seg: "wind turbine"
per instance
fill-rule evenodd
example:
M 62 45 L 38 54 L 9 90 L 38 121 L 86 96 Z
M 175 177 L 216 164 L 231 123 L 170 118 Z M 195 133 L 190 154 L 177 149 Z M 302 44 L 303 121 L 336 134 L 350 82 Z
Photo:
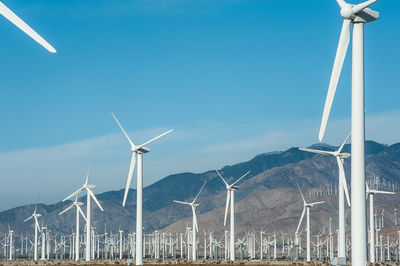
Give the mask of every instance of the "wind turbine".
M 83 204 L 82 202 L 78 202 L 78 195 L 76 195 L 74 202 L 69 206 L 58 214 L 61 215 L 72 209 L 75 205 L 76 209 L 76 225 L 75 244 L 75 260 L 78 261 L 79 259 L 80 234 L 79 223 L 79 215 L 81 214 L 85 221 L 87 221 L 87 220 L 81 208 L 81 207 Z
M 90 207 L 91 199 L 92 198 L 100 209 L 102 211 L 104 211 L 102 207 L 95 196 L 95 195 L 92 190 L 96 188 L 96 187 L 97 186 L 88 184 L 88 181 L 90 169 L 88 169 L 86 180 L 82 187 L 78 189 L 78 190 L 66 197 L 63 201 L 63 202 L 73 197 L 78 195 L 82 191 L 86 190 L 87 196 L 87 204 L 86 231 L 86 240 L 85 259 L 86 261 L 90 261 L 91 255 L 90 257 L 91 229 L 91 211 Z
M 305 212 L 307 212 L 307 220 L 306 224 L 307 236 L 307 262 L 310 262 L 311 260 L 311 248 L 310 229 L 310 208 L 315 206 L 316 205 L 321 204 L 326 202 L 324 201 L 316 202 L 312 203 L 308 203 L 306 202 L 302 192 L 298 184 L 297 185 L 299 190 L 304 204 L 303 205 L 303 209 L 299 223 L 295 234 L 298 235 L 298 232 L 300 228 L 302 221 L 304 217 Z
M 377 194 L 387 194 L 394 195 L 395 193 L 393 192 L 370 189 L 367 183 L 366 184 L 366 188 L 367 198 L 369 195 L 370 202 L 369 206 L 370 216 L 370 261 L 371 263 L 375 263 L 375 232 L 374 213 L 374 195 Z
M 38 231 L 41 232 L 37 217 L 41 217 L 41 214 L 38 214 L 37 211 L 37 206 L 35 206 L 35 209 L 32 215 L 23 221 L 26 222 L 33 218 L 34 220 L 35 233 L 34 244 L 34 260 L 37 261 L 38 259 Z
M 238 190 L 240 188 L 237 186 L 235 186 L 238 182 L 250 173 L 250 171 L 249 171 L 242 176 L 240 178 L 230 185 L 227 183 L 220 173 L 216 170 L 217 173 L 224 183 L 226 187 L 227 191 L 226 206 L 225 210 L 224 223 L 224 228 L 226 225 L 226 223 L 229 206 L 231 207 L 230 214 L 230 259 L 231 261 L 235 261 L 235 242 L 234 211 L 234 191 Z
M 0 14 L 2 15 L 16 26 L 23 31 L 34 40 L 50 52 L 52 53 L 56 53 L 56 50 L 44 39 L 20 18 L 6 6 L 1 2 L 0 3 Z
M 366 215 L 365 190 L 365 123 L 364 82 L 364 24 L 377 20 L 379 17 L 379 13 L 368 8 L 368 7 L 379 0 L 369 0 L 356 5 L 347 4 L 344 0 L 336 0 L 341 10 L 340 13 L 344 20 L 341 32 L 337 51 L 329 86 L 321 123 L 319 134 L 319 140 L 322 141 L 341 71 L 346 54 L 350 39 L 351 24 L 353 24 L 352 71 L 352 108 L 351 121 L 352 141 L 351 152 L 352 156 L 351 165 L 351 200 L 352 204 L 351 213 L 351 239 L 352 265 L 357 266 L 366 265 L 367 261 Z
M 338 257 L 342 258 L 346 258 L 346 246 L 345 231 L 345 227 L 346 223 L 345 218 L 344 194 L 345 194 L 349 208 L 350 206 L 350 200 L 349 195 L 345 173 L 343 164 L 345 158 L 349 158 L 352 154 L 342 152 L 343 147 L 347 142 L 351 134 L 349 134 L 345 140 L 339 148 L 335 152 L 330 151 L 318 150 L 306 148 L 299 148 L 299 150 L 320 154 L 327 155 L 331 155 L 335 157 L 338 165 L 339 173 L 339 233 L 339 241 Z
M 193 217 L 192 225 L 193 223 L 192 230 L 192 260 L 195 261 L 196 261 L 197 257 L 196 252 L 196 232 L 198 232 L 198 227 L 196 213 L 196 207 L 198 207 L 200 205 L 195 203 L 198 197 L 206 184 L 206 182 L 205 182 L 196 196 L 192 202 L 185 202 L 181 201 L 173 200 L 173 202 L 177 203 L 191 206 Z
M 143 180 L 143 168 L 142 157 L 144 153 L 150 152 L 150 149 L 145 146 L 152 142 L 173 131 L 172 129 L 158 136 L 151 139 L 140 145 L 136 146 L 133 142 L 129 137 L 126 132 L 113 113 L 111 113 L 114 119 L 128 140 L 131 146 L 132 155 L 131 162 L 128 174 L 126 186 L 123 201 L 122 206 L 125 206 L 127 197 L 129 190 L 132 177 L 136 162 L 136 156 L 137 158 L 137 188 L 136 217 L 136 265 L 143 265 L 143 243 L 142 210 L 143 206 L 142 202 Z

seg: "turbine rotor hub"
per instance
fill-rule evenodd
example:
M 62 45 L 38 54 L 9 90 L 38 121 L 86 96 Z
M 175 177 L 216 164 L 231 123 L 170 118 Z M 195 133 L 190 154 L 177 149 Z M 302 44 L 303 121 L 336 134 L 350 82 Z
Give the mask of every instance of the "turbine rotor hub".
M 340 11 L 341 16 L 345 19 L 352 19 L 354 15 L 353 13 L 352 6 L 348 4 L 344 6 Z

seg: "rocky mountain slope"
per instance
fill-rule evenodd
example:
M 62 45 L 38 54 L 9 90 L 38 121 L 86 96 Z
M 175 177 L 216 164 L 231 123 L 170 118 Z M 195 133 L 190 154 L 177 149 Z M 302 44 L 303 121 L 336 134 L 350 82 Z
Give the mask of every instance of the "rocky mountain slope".
M 249 170 L 252 172 L 239 183 L 240 189 L 235 193 L 236 209 L 236 224 L 238 232 L 262 228 L 269 231 L 293 231 L 297 225 L 302 207 L 296 183 L 302 187 L 307 198 L 311 197 L 310 189 L 315 189 L 328 184 L 336 184 L 338 173 L 335 159 L 329 156 L 317 155 L 300 151 L 296 147 L 285 151 L 260 154 L 246 162 L 224 167 L 220 172 L 231 182 Z M 144 189 L 143 212 L 145 231 L 152 231 L 156 229 L 163 229 L 171 231 L 184 230 L 185 225 L 191 225 L 191 208 L 173 203 L 173 199 L 190 201 L 206 180 L 207 185 L 197 201 L 200 205 L 197 209 L 200 230 L 223 232 L 223 220 L 226 192 L 224 185 L 213 169 L 200 174 L 182 173 L 168 176 Z M 98 232 L 103 232 L 105 227 L 115 231 L 120 227 L 126 230 L 135 230 L 136 191 L 131 189 L 126 208 L 121 208 L 123 190 L 107 192 L 97 195 L 104 209 L 103 213 L 92 203 L 92 222 Z M 374 178 L 378 176 L 387 184 L 398 184 L 400 173 L 400 143 L 388 146 L 370 141 L 366 143 L 367 165 L 367 178 Z M 75 212 L 71 211 L 61 216 L 57 214 L 72 202 L 59 203 L 51 205 L 37 204 L 38 211 L 42 216 L 39 221 L 53 230 L 69 233 L 74 229 Z M 0 212 L 0 232 L 6 232 L 8 223 L 16 233 L 32 233 L 34 225 L 30 222 L 24 223 L 24 219 L 30 216 L 34 209 L 35 205 L 27 205 Z M 326 200 L 326 204 L 313 208 L 311 216 L 316 229 L 326 228 L 328 219 L 332 217 L 335 225 L 337 214 L 337 195 L 323 195 L 309 200 Z M 394 206 L 398 206 L 400 198 L 396 196 L 377 196 L 377 207 L 386 209 L 387 225 L 393 224 L 392 211 Z M 322 148 L 326 150 L 335 150 L 333 146 L 317 144 L 312 148 Z M 350 181 L 350 160 L 346 159 L 345 166 L 347 177 Z M 350 151 L 350 145 L 346 145 L 344 151 Z M 85 196 L 80 201 L 86 202 Z

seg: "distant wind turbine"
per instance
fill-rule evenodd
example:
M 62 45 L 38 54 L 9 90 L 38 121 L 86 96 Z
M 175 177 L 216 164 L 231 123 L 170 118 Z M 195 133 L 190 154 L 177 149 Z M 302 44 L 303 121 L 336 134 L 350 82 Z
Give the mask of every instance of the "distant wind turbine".
M 350 208 L 350 200 L 344 168 L 344 159 L 348 158 L 352 155 L 349 153 L 342 152 L 343 147 L 347 142 L 351 134 L 349 134 L 338 150 L 333 152 L 331 151 L 318 150 L 306 148 L 299 148 L 299 150 L 325 155 L 330 155 L 335 157 L 338 165 L 339 173 L 339 184 L 338 189 L 339 193 L 339 241 L 338 239 L 339 246 L 338 253 L 338 257 L 342 258 L 346 258 L 346 249 L 345 226 L 346 220 L 345 216 L 344 195 L 345 194 L 348 205 Z
M 69 206 L 58 214 L 61 215 L 72 209 L 75 205 L 76 209 L 76 225 L 75 244 L 75 260 L 78 261 L 79 259 L 80 234 L 79 223 L 79 219 L 80 213 L 86 222 L 87 220 L 81 208 L 81 207 L 83 204 L 82 202 L 78 202 L 78 195 L 76 195 L 74 202 Z
M 145 143 L 136 146 L 133 142 L 129 137 L 124 129 L 116 117 L 113 113 L 111 113 L 114 119 L 128 140 L 131 146 L 132 155 L 131 162 L 128 174 L 126 186 L 122 205 L 125 206 L 127 197 L 129 190 L 133 173 L 135 166 L 137 156 L 137 186 L 136 190 L 137 194 L 136 211 L 137 212 L 136 217 L 136 265 L 143 265 L 143 235 L 142 216 L 143 202 L 142 204 L 143 178 L 143 171 L 142 158 L 143 154 L 151 150 L 145 146 L 152 142 L 173 131 L 173 129 L 169 130 L 166 132 L 145 142 Z
M 298 226 L 296 230 L 296 235 L 298 235 L 298 232 L 300 228 L 302 221 L 304 217 L 305 212 L 307 212 L 306 230 L 307 232 L 307 262 L 310 262 L 311 260 L 311 248 L 310 229 L 310 208 L 320 204 L 325 203 L 325 201 L 316 202 L 312 203 L 308 203 L 306 202 L 302 192 L 298 184 L 297 184 L 300 194 L 304 204 L 303 205 L 303 209 L 300 220 Z
M 206 182 L 205 182 L 196 196 L 192 202 L 185 202 L 181 201 L 173 200 L 173 202 L 177 203 L 191 206 L 193 216 L 193 220 L 192 222 L 193 226 L 192 231 L 192 260 L 195 261 L 196 261 L 197 257 L 196 250 L 196 232 L 198 232 L 198 228 L 196 212 L 196 207 L 198 207 L 200 205 L 195 203 L 198 197 L 205 186 L 206 184 Z
M 217 173 L 224 183 L 226 187 L 227 191 L 226 205 L 224 219 L 224 228 L 226 225 L 226 223 L 229 206 L 230 204 L 230 255 L 230 259 L 231 261 L 235 261 L 235 235 L 234 216 L 235 212 L 234 203 L 235 205 L 234 198 L 234 191 L 238 190 L 240 188 L 237 186 L 235 186 L 237 183 L 250 173 L 250 171 L 247 172 L 237 180 L 233 183 L 229 185 L 219 172 L 216 170 Z
M 50 52 L 52 53 L 56 53 L 56 51 L 53 46 L 52 46 L 28 25 L 20 18 L 6 6 L 1 2 L 0 3 L 0 14 L 2 15 L 16 26 L 23 31 L 34 40 Z
M 102 211 L 104 211 L 102 207 L 95 196 L 95 195 L 92 190 L 96 188 L 96 187 L 97 186 L 88 184 L 88 181 L 90 169 L 89 168 L 87 175 L 86 180 L 82 187 L 64 199 L 63 202 L 73 197 L 78 195 L 82 191 L 86 190 L 87 196 L 87 201 L 86 232 L 86 239 L 85 260 L 89 262 L 91 258 L 90 254 L 91 240 L 91 206 L 90 208 L 91 198 L 92 198 L 100 209 Z
M 38 230 L 39 232 L 41 231 L 38 220 L 37 218 L 41 217 L 41 214 L 38 214 L 37 211 L 37 207 L 36 205 L 34 211 L 32 215 L 23 221 L 26 222 L 30 220 L 30 219 L 34 219 L 34 225 L 35 231 L 34 229 L 35 234 L 34 243 L 34 260 L 37 261 L 38 259 Z

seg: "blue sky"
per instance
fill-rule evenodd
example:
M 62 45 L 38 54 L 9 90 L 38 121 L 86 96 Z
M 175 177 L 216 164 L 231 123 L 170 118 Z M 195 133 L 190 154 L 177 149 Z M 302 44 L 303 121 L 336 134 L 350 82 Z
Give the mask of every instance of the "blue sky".
M 40 191 L 42 203 L 56 202 L 83 182 L 89 159 L 93 157 L 93 181 L 99 192 L 122 188 L 127 175 L 130 153 L 128 144 L 112 119 L 110 112 L 115 112 L 135 142 L 141 143 L 169 128 L 176 129 L 173 133 L 150 146 L 152 150 L 145 158 L 145 185 L 149 184 L 169 174 L 184 171 L 199 172 L 246 160 L 259 153 L 315 143 L 342 22 L 336 0 L 202 0 L 197 1 L 175 0 L 110 1 L 44 0 L 2 1 L 22 18 L 57 49 L 57 55 L 48 53 L 5 19 L 0 19 L 1 82 L 0 99 L 0 176 L 8 185 L 0 188 L 0 209 L 5 209 L 34 201 Z M 388 144 L 399 142 L 400 116 L 399 98 L 400 38 L 398 12 L 400 5 L 399 1 L 381 1 L 372 6 L 382 14 L 378 21 L 366 25 L 365 45 L 367 137 Z M 334 103 L 325 141 L 334 144 L 339 143 L 349 130 L 350 102 L 351 53 L 349 49 Z M 10 187 L 22 189 L 23 195 L 16 199 Z

